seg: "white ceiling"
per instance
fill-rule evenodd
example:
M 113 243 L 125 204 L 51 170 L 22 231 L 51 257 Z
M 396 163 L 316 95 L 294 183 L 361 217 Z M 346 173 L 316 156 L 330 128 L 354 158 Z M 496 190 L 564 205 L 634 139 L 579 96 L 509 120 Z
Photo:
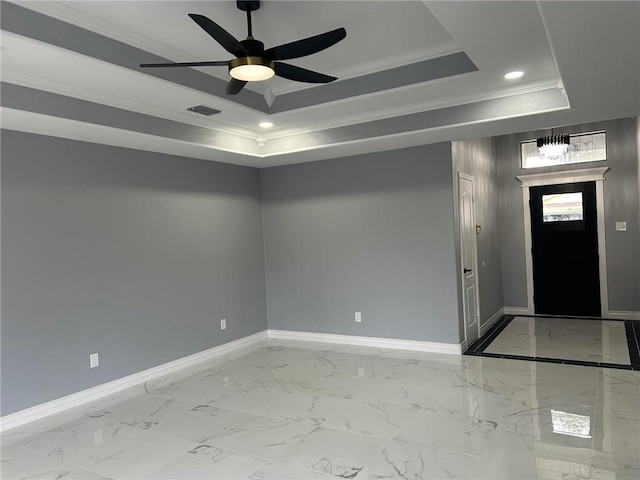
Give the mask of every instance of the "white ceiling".
M 235 8 L 235 1 L 140 1 L 2 2 L 2 127 L 75 139 L 259 167 L 323 159 L 455 139 L 484 136 L 640 114 L 640 2 L 568 2 L 292 1 L 264 1 L 253 17 L 254 36 L 270 47 L 344 26 L 348 38 L 324 51 L 289 63 L 340 77 L 336 83 L 316 86 L 277 78 L 251 85 L 237 97 L 228 97 L 219 90 L 228 77 L 225 67 L 177 69 L 166 75 L 138 68 L 135 64 L 158 60 L 158 56 L 171 61 L 227 60 L 230 56 L 186 15 L 193 12 L 207 16 L 241 40 L 246 35 L 245 14 Z M 478 70 L 428 79 L 430 68 L 465 54 Z M 223 111 L 208 118 L 185 110 L 200 103 Z M 507 82 L 502 75 L 514 69 L 526 71 L 522 79 Z M 271 130 L 261 132 L 257 122 L 269 118 L 277 125 Z M 422 65 L 427 78 L 401 67 L 408 64 Z

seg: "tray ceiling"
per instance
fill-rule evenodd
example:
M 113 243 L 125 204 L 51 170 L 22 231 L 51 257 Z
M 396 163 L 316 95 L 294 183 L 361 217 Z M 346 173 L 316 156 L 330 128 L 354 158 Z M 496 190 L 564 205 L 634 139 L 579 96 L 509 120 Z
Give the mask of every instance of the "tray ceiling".
M 317 160 L 441 141 L 484 136 L 640 114 L 640 4 L 636 2 L 551 2 L 307 1 L 264 1 L 253 17 L 254 36 L 270 47 L 344 26 L 348 37 L 330 49 L 289 63 L 339 77 L 337 82 L 323 85 L 303 84 L 276 77 L 264 82 L 252 83 L 235 98 L 223 94 L 228 75 L 225 67 L 166 69 L 139 69 L 139 62 L 228 60 L 230 56 L 186 15 L 193 12 L 208 16 L 241 40 L 246 34 L 245 18 L 232 1 L 189 2 L 143 1 L 1 2 L 2 127 L 75 139 L 259 167 Z M 186 109 L 202 104 L 222 112 L 207 118 Z M 523 78 L 507 81 L 503 75 L 512 70 L 525 71 Z M 257 123 L 269 119 L 276 126 L 262 131 Z

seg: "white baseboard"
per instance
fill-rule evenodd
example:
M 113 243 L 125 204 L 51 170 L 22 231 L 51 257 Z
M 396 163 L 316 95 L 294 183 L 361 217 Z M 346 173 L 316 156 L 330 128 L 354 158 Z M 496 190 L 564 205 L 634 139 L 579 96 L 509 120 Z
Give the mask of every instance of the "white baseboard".
M 504 314 L 507 315 L 528 315 L 530 314 L 527 307 L 509 307 L 505 306 L 504 309 Z
M 482 324 L 481 325 L 480 332 L 480 336 L 484 335 L 486 332 L 494 323 L 505 315 L 505 307 L 503 307 L 500 309 L 491 316 L 487 321 Z
M 629 320 L 640 320 L 640 312 L 632 311 L 608 311 L 608 318 L 614 319 Z
M 268 340 L 267 330 L 249 336 L 160 365 L 134 374 L 78 392 L 64 397 L 0 417 L 0 432 L 8 430 L 101 398 L 106 396 L 180 370 L 228 353 Z
M 288 340 L 310 341 L 317 342 L 350 345 L 365 346 L 380 348 L 398 349 L 436 353 L 455 354 L 461 354 L 462 350 L 460 344 L 430 342 L 372 337 L 304 332 L 292 331 L 274 330 L 268 329 L 269 338 Z
M 109 382 L 1 417 L 0 418 L 0 433 L 99 399 L 126 389 L 217 357 L 265 341 L 269 338 L 352 345 L 448 354 L 461 354 L 462 346 L 457 344 L 357 336 L 274 330 L 267 330 L 200 352 Z

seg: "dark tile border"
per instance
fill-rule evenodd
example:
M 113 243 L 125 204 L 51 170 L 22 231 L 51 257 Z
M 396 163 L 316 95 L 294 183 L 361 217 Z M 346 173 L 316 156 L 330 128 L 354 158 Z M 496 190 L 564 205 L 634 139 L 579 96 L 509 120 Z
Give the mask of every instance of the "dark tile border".
M 484 352 L 485 350 L 506 327 L 513 320 L 515 316 L 511 315 L 505 315 L 491 326 L 486 333 L 471 344 L 463 354 L 465 355 L 507 359 L 559 364 L 630 370 L 640 371 L 640 321 L 634 320 L 622 320 L 595 318 L 583 318 L 584 320 L 624 321 L 625 330 L 631 365 L 614 364 L 603 362 L 594 362 L 543 357 L 535 357 L 507 354 L 497 354 Z M 549 318 L 568 318 L 546 315 L 540 317 Z M 517 315 L 527 317 L 538 317 L 533 315 Z M 573 317 L 576 319 L 582 319 L 577 317 Z
M 513 319 L 514 315 L 505 315 L 493 324 L 483 336 L 477 339 L 469 346 L 465 352 L 470 354 L 474 352 L 478 353 L 484 351 L 506 327 Z

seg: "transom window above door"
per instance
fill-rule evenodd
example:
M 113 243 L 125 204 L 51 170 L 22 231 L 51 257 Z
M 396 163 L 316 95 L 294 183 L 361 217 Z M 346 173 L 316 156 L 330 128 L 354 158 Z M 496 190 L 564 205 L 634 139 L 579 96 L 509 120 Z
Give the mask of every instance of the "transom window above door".
M 570 142 L 566 152 L 555 155 L 544 155 L 537 146 L 537 140 L 529 140 L 521 143 L 521 162 L 522 168 L 528 169 L 559 165 L 600 161 L 606 160 L 606 132 L 602 131 L 571 135 L 569 136 Z

